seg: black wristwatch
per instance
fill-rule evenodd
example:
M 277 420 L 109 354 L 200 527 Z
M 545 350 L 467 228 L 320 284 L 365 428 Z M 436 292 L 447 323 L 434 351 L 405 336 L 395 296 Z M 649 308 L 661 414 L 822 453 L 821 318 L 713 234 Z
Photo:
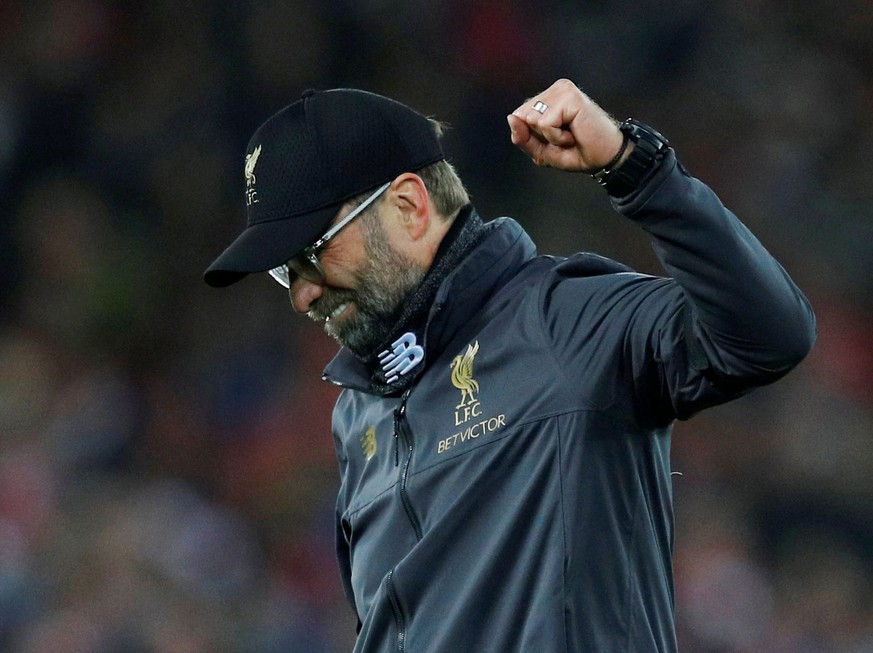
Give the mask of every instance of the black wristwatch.
M 628 118 L 619 127 L 625 138 L 634 143 L 635 147 L 626 160 L 617 168 L 613 163 L 591 175 L 605 188 L 611 197 L 623 197 L 634 191 L 663 158 L 669 146 L 668 140 L 655 129 L 636 120 Z M 620 152 L 626 147 L 626 142 Z

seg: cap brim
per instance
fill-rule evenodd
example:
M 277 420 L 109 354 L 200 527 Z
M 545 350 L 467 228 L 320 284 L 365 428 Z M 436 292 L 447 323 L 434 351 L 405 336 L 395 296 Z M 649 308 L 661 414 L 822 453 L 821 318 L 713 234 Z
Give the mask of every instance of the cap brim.
M 313 212 L 284 219 L 261 223 L 247 227 L 236 239 L 209 267 L 204 274 L 204 281 L 209 285 L 215 287 L 226 287 L 240 280 L 251 273 L 268 271 L 286 262 L 322 235 L 339 209 L 339 205 L 322 208 Z

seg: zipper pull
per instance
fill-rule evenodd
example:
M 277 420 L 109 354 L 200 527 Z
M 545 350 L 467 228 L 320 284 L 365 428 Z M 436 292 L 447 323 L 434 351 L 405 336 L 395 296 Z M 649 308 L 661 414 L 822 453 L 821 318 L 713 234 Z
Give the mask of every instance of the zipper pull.
M 399 440 L 400 418 L 400 409 L 398 408 L 394 410 L 394 449 L 395 467 L 399 467 Z
M 401 397 L 399 406 L 393 411 L 394 422 L 394 441 L 395 463 L 395 467 L 399 466 L 399 436 L 401 428 L 401 422 L 405 415 L 407 401 L 412 389 L 411 387 L 405 390 Z
M 400 467 L 400 429 L 403 428 L 403 421 L 406 416 L 406 402 L 409 398 L 409 393 L 412 392 L 412 388 L 406 388 L 400 398 L 400 405 L 394 409 L 394 467 Z

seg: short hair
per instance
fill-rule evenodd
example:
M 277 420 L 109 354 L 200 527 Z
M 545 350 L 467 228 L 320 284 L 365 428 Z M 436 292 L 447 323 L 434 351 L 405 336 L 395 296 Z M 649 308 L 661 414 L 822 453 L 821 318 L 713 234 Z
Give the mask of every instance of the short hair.
M 444 159 L 414 171 L 422 180 L 435 207 L 438 214 L 446 221 L 453 221 L 461 209 L 470 203 L 470 197 L 454 166 Z M 429 120 L 436 135 L 441 139 L 445 130 L 445 125 L 434 119 Z M 353 198 L 350 202 L 353 206 L 359 205 L 369 196 L 369 192 Z
M 447 160 L 441 160 L 414 172 L 421 177 L 433 201 L 438 213 L 446 220 L 454 220 L 458 212 L 465 206 L 470 203 L 469 195 L 455 168 Z M 433 118 L 427 118 L 437 138 L 442 139 L 448 127 L 446 124 Z
M 440 160 L 415 172 L 423 181 L 438 213 L 446 220 L 453 220 L 459 211 L 470 202 L 469 195 L 455 168 L 446 160 Z

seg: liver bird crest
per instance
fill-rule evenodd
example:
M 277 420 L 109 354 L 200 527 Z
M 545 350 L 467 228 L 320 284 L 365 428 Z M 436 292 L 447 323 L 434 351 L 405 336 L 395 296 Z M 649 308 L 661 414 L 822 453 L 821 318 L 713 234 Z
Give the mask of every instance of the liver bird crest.
M 477 381 L 472 378 L 473 372 L 473 362 L 479 348 L 479 344 L 477 340 L 473 345 L 468 345 L 466 352 L 462 355 L 455 356 L 450 365 L 452 369 L 451 378 L 452 384 L 461 391 L 461 403 L 455 408 L 460 408 L 476 401 L 475 395 L 479 390 L 479 385 Z
M 262 145 L 258 145 L 254 151 L 250 154 L 246 155 L 245 161 L 244 172 L 247 183 L 247 186 L 251 187 L 255 183 L 256 179 L 254 172 L 259 157 L 262 149 Z

